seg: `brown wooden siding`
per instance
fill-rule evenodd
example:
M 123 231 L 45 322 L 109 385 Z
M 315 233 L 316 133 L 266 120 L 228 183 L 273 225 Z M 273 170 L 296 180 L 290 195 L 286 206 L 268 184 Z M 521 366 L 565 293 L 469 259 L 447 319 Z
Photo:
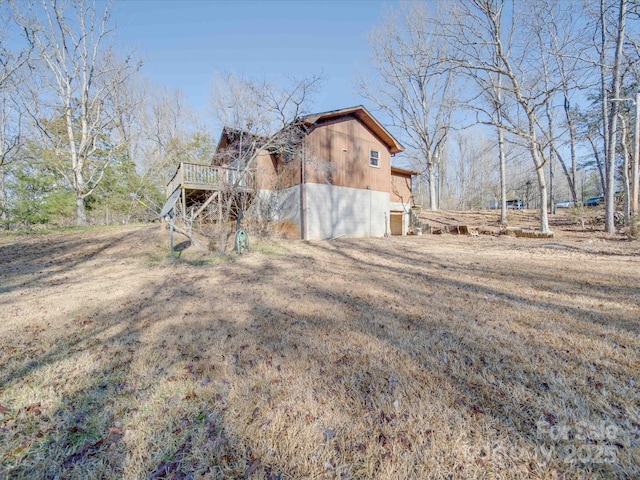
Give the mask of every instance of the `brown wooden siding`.
M 314 183 L 330 183 L 334 185 L 363 189 L 369 187 L 373 190 L 388 192 L 390 188 L 390 155 L 387 147 L 363 124 L 356 117 L 350 116 L 325 122 L 316 126 L 306 139 L 306 151 L 307 157 L 312 159 L 307 162 L 306 181 Z M 313 168 L 314 161 L 324 162 L 331 161 L 333 167 L 327 178 L 322 175 L 319 168 Z M 369 165 L 370 150 L 375 150 L 379 152 L 379 167 L 373 167 Z
M 401 174 L 395 173 L 391 173 L 391 181 L 390 202 L 398 202 L 409 203 L 412 192 L 411 187 L 411 175 Z
M 272 189 L 276 180 L 275 161 L 274 157 L 266 152 L 264 152 L 255 158 L 256 165 L 256 178 L 258 189 Z
M 281 188 L 287 188 L 301 183 L 301 164 L 299 159 L 293 159 L 285 163 L 282 159 L 279 159 L 277 166 L 278 176 L 279 174 L 278 187 Z

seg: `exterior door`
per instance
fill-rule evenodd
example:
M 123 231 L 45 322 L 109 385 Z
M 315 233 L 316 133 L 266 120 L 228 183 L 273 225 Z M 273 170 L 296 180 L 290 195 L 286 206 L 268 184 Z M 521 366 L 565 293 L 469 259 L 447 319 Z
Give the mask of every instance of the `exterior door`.
M 402 212 L 390 212 L 390 230 L 392 235 L 403 235 L 403 216 Z

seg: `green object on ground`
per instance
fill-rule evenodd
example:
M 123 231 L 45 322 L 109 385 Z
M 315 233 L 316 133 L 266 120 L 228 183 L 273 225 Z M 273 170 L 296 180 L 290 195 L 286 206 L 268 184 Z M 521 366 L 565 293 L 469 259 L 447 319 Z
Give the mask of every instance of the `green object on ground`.
M 239 254 L 245 251 L 249 251 L 248 234 L 243 230 L 241 229 L 236 232 L 235 237 L 235 241 L 234 250 Z

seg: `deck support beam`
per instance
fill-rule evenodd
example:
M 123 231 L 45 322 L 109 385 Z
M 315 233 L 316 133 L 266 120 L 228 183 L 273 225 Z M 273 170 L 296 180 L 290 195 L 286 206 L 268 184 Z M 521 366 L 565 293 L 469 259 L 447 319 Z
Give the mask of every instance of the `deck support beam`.
M 220 195 L 220 192 L 216 192 L 212 195 L 210 195 L 200 208 L 197 210 L 193 216 L 193 220 L 195 220 L 204 210 L 214 199 Z

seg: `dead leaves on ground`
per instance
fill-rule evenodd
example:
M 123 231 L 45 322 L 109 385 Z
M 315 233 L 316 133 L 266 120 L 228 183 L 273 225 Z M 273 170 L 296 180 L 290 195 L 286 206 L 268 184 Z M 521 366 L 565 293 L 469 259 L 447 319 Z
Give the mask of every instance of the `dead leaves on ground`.
M 96 455 L 101 452 L 105 448 L 119 441 L 123 436 L 122 431 L 118 428 L 109 428 L 109 435 L 94 442 L 86 440 L 80 448 L 74 453 L 66 458 L 65 459 L 62 464 L 62 468 L 66 471 L 76 464 L 86 460 L 88 457 Z
M 390 450 L 394 448 L 394 446 L 399 447 L 404 450 L 411 451 L 412 449 L 412 445 L 407 436 L 405 432 L 400 432 L 395 435 L 389 435 L 382 431 L 381 430 L 377 438 L 378 443 L 385 449 Z
M 148 477 L 149 480 L 160 479 L 165 479 L 180 480 L 188 478 L 188 474 L 182 471 L 181 464 L 186 454 L 191 449 L 191 444 L 189 439 L 182 444 L 174 454 L 171 460 L 162 462 Z

